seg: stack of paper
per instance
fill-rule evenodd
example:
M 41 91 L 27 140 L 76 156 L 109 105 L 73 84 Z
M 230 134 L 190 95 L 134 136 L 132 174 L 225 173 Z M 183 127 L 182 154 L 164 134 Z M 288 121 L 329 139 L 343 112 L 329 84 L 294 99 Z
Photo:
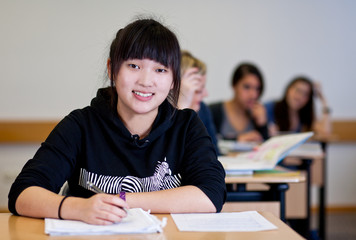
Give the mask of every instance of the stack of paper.
M 171 214 L 174 221 L 180 231 L 188 231 L 211 232 L 242 232 L 259 231 L 277 229 L 277 227 L 271 223 L 256 211 L 248 211 L 244 212 L 217 213 L 188 214 Z
M 165 225 L 166 221 L 160 221 L 154 216 L 143 210 L 139 208 L 129 209 L 128 216 L 118 223 L 110 225 L 93 225 L 85 223 L 80 221 L 66 220 L 51 219 L 47 218 L 45 220 L 45 233 L 51 235 L 94 235 L 121 234 L 144 233 L 153 233 L 162 232 L 162 229 Z

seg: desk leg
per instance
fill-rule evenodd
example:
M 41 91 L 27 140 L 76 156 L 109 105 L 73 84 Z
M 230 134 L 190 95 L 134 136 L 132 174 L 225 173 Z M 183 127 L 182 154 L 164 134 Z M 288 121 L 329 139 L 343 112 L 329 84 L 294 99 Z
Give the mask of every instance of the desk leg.
M 303 236 L 308 239 L 310 239 L 310 235 L 311 229 L 310 230 L 311 209 L 310 211 L 311 205 L 311 175 L 311 171 L 310 167 L 312 163 L 313 159 L 302 159 L 302 163 L 299 165 L 289 165 L 279 164 L 284 167 L 295 170 L 302 170 L 306 171 L 307 175 L 306 185 L 307 185 L 306 193 L 307 197 L 306 201 L 307 207 L 307 215 L 305 219 L 288 219 L 288 221 L 293 229 Z
M 276 194 L 277 196 L 272 197 L 275 199 L 278 199 L 280 202 L 280 217 L 283 222 L 286 222 L 285 209 L 286 204 L 285 203 L 285 192 L 289 189 L 289 185 L 285 183 L 283 184 L 272 184 L 271 187 L 271 192 Z
M 325 227 L 326 223 L 326 216 L 325 211 L 326 213 L 325 204 L 325 187 L 323 186 L 321 186 L 319 190 L 319 232 L 319 238 L 323 240 L 326 240 L 325 230 L 327 229 Z
M 327 143 L 325 142 L 321 142 L 321 146 L 324 153 L 323 166 L 322 172 L 323 176 L 322 177 L 323 181 L 322 184 L 319 189 L 319 238 L 323 240 L 326 240 L 326 214 L 326 205 L 325 201 L 326 197 L 327 175 L 327 153 L 326 155 L 327 147 Z
M 311 165 L 313 160 L 309 159 L 303 159 L 302 169 L 305 169 L 307 173 L 307 218 L 305 223 L 306 235 L 306 236 L 310 236 L 311 229 L 310 228 L 311 210 Z

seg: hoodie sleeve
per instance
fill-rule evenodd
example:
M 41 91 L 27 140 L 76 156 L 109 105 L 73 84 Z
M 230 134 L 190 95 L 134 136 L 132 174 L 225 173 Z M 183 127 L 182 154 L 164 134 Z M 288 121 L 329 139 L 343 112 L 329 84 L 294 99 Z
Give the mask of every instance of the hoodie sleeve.
M 217 159 L 215 148 L 204 125 L 196 114 L 194 114 L 189 124 L 185 144 L 183 173 L 182 180 L 182 185 L 194 185 L 203 191 L 209 198 L 216 207 L 217 212 L 220 212 L 226 199 L 226 195 L 225 172 L 221 164 Z
M 8 206 L 10 211 L 15 214 L 18 214 L 15 208 L 16 201 L 21 192 L 27 188 L 33 186 L 39 186 L 54 192 L 58 193 L 60 189 L 69 176 L 75 164 L 75 157 L 78 151 L 80 144 L 81 132 L 75 115 L 70 114 L 59 123 L 53 130 L 48 137 L 45 142 L 43 142 L 35 154 L 34 157 L 27 162 L 20 173 L 15 180 L 10 189 L 8 197 Z

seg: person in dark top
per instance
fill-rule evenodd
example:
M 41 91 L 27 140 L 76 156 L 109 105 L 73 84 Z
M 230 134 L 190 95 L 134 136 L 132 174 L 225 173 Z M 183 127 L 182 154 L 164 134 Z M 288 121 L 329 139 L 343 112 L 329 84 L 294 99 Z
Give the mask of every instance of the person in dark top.
M 268 133 L 266 112 L 264 106 L 258 101 L 263 92 L 264 84 L 262 75 L 259 69 L 254 65 L 250 63 L 243 63 L 238 66 L 234 72 L 231 84 L 234 92 L 233 98 L 227 101 L 214 103 L 209 105 L 212 113 L 216 131 L 218 135 L 218 139 L 234 140 L 239 141 L 245 141 L 260 142 L 268 138 Z
M 180 85 L 180 49 L 178 41 L 174 33 L 160 23 L 152 19 L 141 19 L 133 22 L 118 31 L 111 45 L 107 66 L 110 86 L 99 90 L 89 106 L 72 112 L 57 125 L 33 157 L 27 162 L 11 187 L 9 194 L 9 209 L 12 213 L 26 216 L 44 218 L 43 217 L 79 220 L 89 223 L 103 225 L 121 221 L 126 215 L 124 208 L 141 208 L 156 213 L 217 212 L 221 210 L 226 197 L 225 172 L 217 157 L 214 147 L 206 130 L 195 111 L 188 109 L 179 111 L 176 107 Z M 58 194 L 61 188 L 67 180 L 70 194 L 64 197 Z M 92 183 L 105 193 L 96 194 L 92 193 Z

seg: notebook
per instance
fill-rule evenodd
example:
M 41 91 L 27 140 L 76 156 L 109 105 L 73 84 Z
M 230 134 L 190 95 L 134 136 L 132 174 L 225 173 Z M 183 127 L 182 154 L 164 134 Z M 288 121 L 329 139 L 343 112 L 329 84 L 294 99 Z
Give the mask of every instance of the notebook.
M 162 232 L 164 227 L 166 223 L 166 219 L 160 220 L 154 216 L 140 208 L 134 208 L 128 210 L 128 216 L 121 221 L 121 222 L 110 225 L 94 225 L 79 221 L 71 220 L 64 220 L 45 218 L 45 233 L 51 235 L 101 235 L 118 234 L 122 234 L 153 233 Z

